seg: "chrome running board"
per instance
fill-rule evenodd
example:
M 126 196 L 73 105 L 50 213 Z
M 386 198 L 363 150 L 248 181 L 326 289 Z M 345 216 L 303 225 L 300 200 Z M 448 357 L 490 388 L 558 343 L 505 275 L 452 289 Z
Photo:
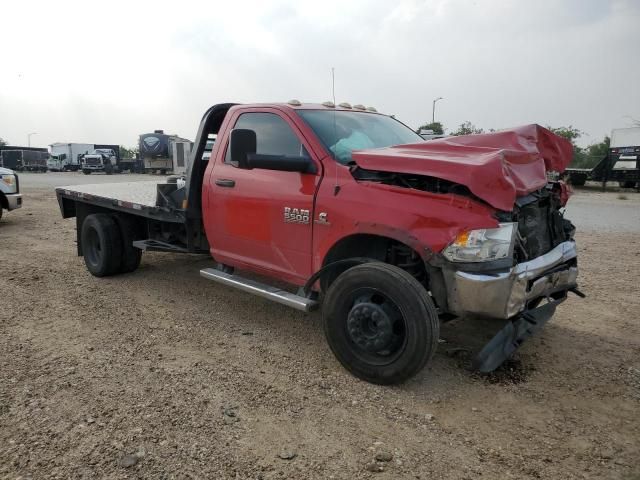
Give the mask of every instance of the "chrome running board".
M 318 302 L 312 299 L 297 295 L 279 288 L 241 277 L 234 274 L 230 274 L 214 268 L 208 268 L 200 270 L 200 276 L 238 289 L 259 296 L 304 312 L 312 311 L 318 307 Z

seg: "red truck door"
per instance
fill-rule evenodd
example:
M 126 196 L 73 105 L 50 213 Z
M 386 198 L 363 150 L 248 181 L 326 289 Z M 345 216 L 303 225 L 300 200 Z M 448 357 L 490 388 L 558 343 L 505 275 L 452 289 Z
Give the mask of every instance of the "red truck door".
M 212 254 L 217 261 L 275 275 L 286 281 L 302 284 L 311 273 L 311 258 L 314 197 L 321 178 L 319 173 L 315 174 L 257 169 L 248 170 L 239 168 L 231 160 L 227 133 L 224 140 L 226 144 L 217 159 L 209 179 L 209 206 L 206 212 L 205 224 L 212 226 L 207 231 Z M 258 111 L 245 110 L 232 121 L 230 128 L 252 129 L 257 133 L 257 154 L 292 156 L 309 155 L 310 149 L 298 128 L 286 115 L 276 109 L 262 109 Z M 317 171 L 322 172 L 319 163 Z

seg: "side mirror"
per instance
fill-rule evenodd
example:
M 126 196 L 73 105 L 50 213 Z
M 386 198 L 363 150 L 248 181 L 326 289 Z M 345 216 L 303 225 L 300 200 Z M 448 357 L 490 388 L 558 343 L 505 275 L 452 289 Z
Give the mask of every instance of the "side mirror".
M 233 162 L 237 163 L 238 167 L 244 169 L 248 168 L 248 154 L 255 154 L 257 149 L 257 139 L 255 130 L 245 129 L 235 129 L 231 131 L 229 149 L 230 147 L 231 159 Z

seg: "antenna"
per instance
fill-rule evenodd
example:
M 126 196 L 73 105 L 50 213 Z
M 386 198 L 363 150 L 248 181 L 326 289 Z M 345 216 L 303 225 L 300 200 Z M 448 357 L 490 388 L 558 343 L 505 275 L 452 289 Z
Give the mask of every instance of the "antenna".
M 337 134 L 337 129 L 336 108 L 335 85 L 335 69 L 333 66 L 331 69 L 332 85 L 333 111 L 334 136 L 335 142 L 336 146 L 338 141 Z M 338 163 L 337 154 L 338 153 L 334 152 L 335 172 L 334 195 L 335 197 L 340 190 L 340 186 L 338 184 Z

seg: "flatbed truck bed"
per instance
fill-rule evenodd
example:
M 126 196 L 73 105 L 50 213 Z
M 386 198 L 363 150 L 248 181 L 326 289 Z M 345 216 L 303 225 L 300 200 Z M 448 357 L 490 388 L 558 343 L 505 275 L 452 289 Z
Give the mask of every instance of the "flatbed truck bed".
M 185 217 L 183 210 L 168 206 L 158 201 L 159 192 L 166 186 L 171 184 L 166 182 L 151 181 L 131 182 L 66 186 L 55 188 L 62 207 L 64 198 L 106 208 L 137 216 L 146 217 L 168 222 L 184 223 Z

